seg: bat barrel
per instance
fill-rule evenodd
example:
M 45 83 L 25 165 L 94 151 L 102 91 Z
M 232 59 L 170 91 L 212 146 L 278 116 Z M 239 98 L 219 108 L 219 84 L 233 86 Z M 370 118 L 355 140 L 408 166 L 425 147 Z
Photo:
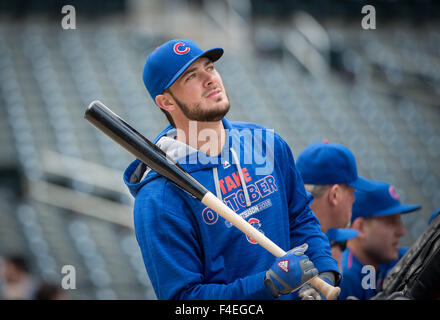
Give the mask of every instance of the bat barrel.
M 85 111 L 84 118 L 94 126 L 105 134 L 130 153 L 148 166 L 153 170 L 172 181 L 177 185 L 197 199 L 201 200 L 208 190 L 184 170 L 183 170 L 179 164 L 169 157 L 158 147 L 143 136 L 117 115 L 110 110 L 101 101 L 93 101 Z

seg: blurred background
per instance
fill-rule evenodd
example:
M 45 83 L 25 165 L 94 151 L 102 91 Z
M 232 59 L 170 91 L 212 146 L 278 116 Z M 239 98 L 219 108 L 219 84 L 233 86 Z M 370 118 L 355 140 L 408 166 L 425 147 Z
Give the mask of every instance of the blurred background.
M 422 211 L 402 216 L 407 232 L 400 244 L 410 246 L 426 229 L 429 216 L 440 204 L 440 5 L 435 1 L 376 1 L 210 0 L 186 1 L 134 0 L 84 1 L 2 0 L 0 8 L 0 256 L 20 255 L 27 263 L 28 273 L 37 281 L 60 284 L 65 275 L 61 271 L 64 265 L 75 267 L 76 289 L 65 291 L 70 299 L 156 299 L 146 272 L 133 231 L 132 214 L 133 201 L 122 182 L 123 169 L 134 159 L 82 118 L 85 110 L 91 101 L 99 99 L 151 140 L 168 124 L 165 117 L 154 105 L 142 82 L 142 70 L 147 56 L 155 47 L 172 38 L 192 38 L 204 49 L 221 46 L 226 52 L 217 65 L 231 100 L 231 110 L 227 119 L 254 122 L 272 128 L 287 141 L 296 157 L 310 143 L 326 140 L 347 145 L 355 154 L 360 174 L 368 178 L 387 181 L 395 186 L 403 202 L 423 205 Z M 376 9 L 376 29 L 364 30 L 362 7 L 368 4 Z M 60 12 L 66 4 L 75 8 L 75 29 L 63 29 L 62 20 L 68 14 Z

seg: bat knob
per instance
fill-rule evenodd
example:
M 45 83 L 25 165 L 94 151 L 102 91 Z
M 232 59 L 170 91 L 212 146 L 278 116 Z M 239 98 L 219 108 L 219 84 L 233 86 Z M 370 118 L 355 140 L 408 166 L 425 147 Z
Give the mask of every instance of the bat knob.
M 310 280 L 310 283 L 324 295 L 327 300 L 336 300 L 338 297 L 340 292 L 340 288 L 339 287 L 335 287 L 331 285 L 317 276 L 316 276 Z

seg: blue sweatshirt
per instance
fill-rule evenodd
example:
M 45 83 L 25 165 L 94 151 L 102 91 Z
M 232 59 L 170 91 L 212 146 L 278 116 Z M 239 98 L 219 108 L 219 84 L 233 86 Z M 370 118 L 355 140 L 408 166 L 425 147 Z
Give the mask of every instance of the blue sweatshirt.
M 398 259 L 392 261 L 387 263 L 380 264 L 378 270 L 373 269 L 373 267 L 368 268 L 364 268 L 364 266 L 348 248 L 341 254 L 341 261 L 343 276 L 340 286 L 341 290 L 339 297 L 340 300 L 344 300 L 349 296 L 353 296 L 361 300 L 367 300 L 373 297 L 381 291 L 383 282 L 386 277 L 391 270 L 409 249 L 403 247 L 398 249 Z
M 273 299 L 271 294 L 264 284 L 265 273 L 275 261 L 275 257 L 202 203 L 136 159 L 125 171 L 124 180 L 135 200 L 134 209 L 134 225 L 136 235 L 147 271 L 158 299 Z M 320 272 L 333 271 L 339 274 L 336 261 L 332 258 L 328 240 L 320 230 L 320 224 L 309 206 L 312 196 L 305 191 L 302 179 L 295 166 L 292 153 L 286 142 L 271 130 L 252 124 L 240 122 L 230 122 L 223 118 L 223 124 L 227 134 L 225 145 L 220 155 L 211 157 L 175 140 L 175 129 L 169 126 L 155 139 L 155 143 L 203 185 L 232 209 L 279 246 L 286 251 L 307 242 L 309 247 L 306 253 Z M 292 294 L 279 297 L 283 299 L 292 299 L 297 295 Z

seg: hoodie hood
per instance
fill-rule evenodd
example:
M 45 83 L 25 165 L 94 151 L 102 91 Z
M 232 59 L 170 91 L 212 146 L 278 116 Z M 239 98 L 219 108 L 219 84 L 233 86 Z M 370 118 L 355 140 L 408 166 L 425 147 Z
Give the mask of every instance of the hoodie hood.
M 232 153 L 235 159 L 234 163 L 237 167 L 239 174 L 242 174 L 239 161 L 234 150 L 228 148 L 232 143 L 225 143 L 221 153 L 219 155 L 211 157 L 184 143 L 176 140 L 177 134 L 177 130 L 169 124 L 153 141 L 159 147 L 171 158 L 182 166 L 187 172 L 192 173 L 202 170 L 211 169 L 213 172 L 213 178 L 215 181 L 217 197 L 221 198 L 220 188 L 218 184 L 218 180 L 217 167 L 223 163 L 224 154 Z M 137 193 L 144 185 L 161 176 L 138 159 L 136 159 L 128 166 L 124 173 L 123 179 L 133 197 L 136 197 Z M 227 119 L 223 118 L 222 122 L 226 131 L 226 140 L 232 139 L 229 134 L 231 129 L 231 125 Z M 242 181 L 242 185 L 246 200 L 249 198 L 244 178 L 240 177 Z M 250 205 L 250 201 L 246 202 Z

